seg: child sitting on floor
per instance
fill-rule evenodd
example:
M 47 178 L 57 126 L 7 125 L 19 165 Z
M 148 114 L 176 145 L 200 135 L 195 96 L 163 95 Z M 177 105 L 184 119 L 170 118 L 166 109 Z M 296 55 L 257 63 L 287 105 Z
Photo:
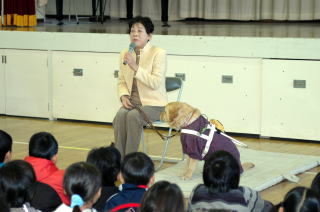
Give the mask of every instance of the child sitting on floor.
M 316 212 L 320 211 L 320 199 L 319 194 L 315 191 L 309 188 L 299 186 L 292 189 L 285 195 L 284 200 L 273 208 L 270 212 L 292 212 L 290 211 L 299 212 Z
M 132 211 L 136 211 L 140 206 L 140 204 L 142 197 L 149 185 L 154 183 L 154 165 L 152 161 L 149 156 L 144 153 L 140 152 L 134 152 L 126 155 L 122 163 L 119 177 L 122 184 L 120 187 L 120 192 L 112 196 L 108 199 L 105 207 L 105 211 L 109 211 L 113 212 L 118 211 L 126 211 L 129 209 Z
M 92 208 L 93 204 L 99 199 L 101 192 L 101 174 L 99 170 L 93 165 L 85 162 L 79 162 L 71 165 L 66 169 L 64 178 L 63 183 L 65 191 L 71 200 L 71 205 L 69 206 L 65 204 L 60 205 L 55 212 L 96 212 L 96 210 Z
M 4 198 L 9 207 L 11 212 L 21 212 L 19 211 L 37 212 L 37 210 L 30 205 L 31 200 L 34 194 L 36 180 L 35 175 L 31 166 L 31 165 L 24 161 L 19 160 L 15 160 L 7 163 L 0 169 L 0 191 L 4 196 Z
M 120 152 L 115 148 L 113 144 L 108 147 L 103 147 L 92 149 L 88 154 L 87 158 L 87 162 L 92 164 L 96 166 L 100 170 L 102 177 L 102 186 L 101 195 L 97 202 L 92 207 L 99 211 L 103 211 L 106 201 L 114 194 L 119 192 L 118 188 L 115 184 L 120 171 L 121 157 Z
M 268 211 L 273 207 L 271 203 L 262 199 L 257 192 L 247 187 L 239 186 L 240 176 L 240 169 L 239 164 L 235 158 L 229 153 L 225 151 L 217 151 L 207 156 L 203 169 L 203 180 L 204 184 L 201 184 L 195 187 L 190 196 L 188 204 L 188 211 L 192 211 L 198 209 L 219 209 L 236 211 L 240 212 L 255 211 Z
M 176 184 L 168 182 L 169 181 L 160 181 L 156 183 L 144 194 L 144 195 L 141 202 L 141 207 L 139 208 L 139 212 L 184 212 L 184 198 L 181 189 Z
M 62 202 L 68 204 L 70 203 L 69 199 L 65 194 L 63 188 L 63 182 L 64 170 L 60 170 L 56 167 L 58 148 L 58 143 L 53 135 L 47 132 L 40 132 L 35 134 L 30 138 L 29 147 L 29 155 L 24 160 L 31 164 L 36 174 L 37 181 L 47 184 L 53 188 L 58 194 Z
M 5 163 L 11 159 L 12 145 L 12 138 L 9 134 L 4 131 L 0 130 L 0 166 L 1 168 L 4 164 Z

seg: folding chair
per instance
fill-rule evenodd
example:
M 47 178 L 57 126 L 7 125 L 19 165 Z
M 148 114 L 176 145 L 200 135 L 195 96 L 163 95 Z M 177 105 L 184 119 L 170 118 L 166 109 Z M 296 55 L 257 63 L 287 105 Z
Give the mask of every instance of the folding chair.
M 95 4 L 94 7 L 95 8 L 93 12 L 95 15 L 98 8 L 99 7 L 100 14 L 99 14 L 101 22 L 102 25 L 104 21 L 104 13 L 106 8 L 107 0 L 97 0 L 97 2 L 92 2 Z M 76 1 L 77 0 L 69 0 L 69 15 L 68 13 L 69 23 L 71 19 L 71 9 L 72 7 L 74 11 L 77 24 L 79 24 L 79 18 L 81 17 L 78 17 L 78 7 Z
M 69 9 L 68 7 L 69 12 L 68 17 L 70 23 L 71 19 L 71 8 L 73 8 L 75 15 L 77 25 L 78 23 L 79 25 L 79 20 L 78 13 L 77 2 L 76 4 L 75 0 L 69 0 L 69 6 L 68 4 Z
M 41 20 L 41 17 L 43 17 L 43 23 L 47 22 L 46 21 L 46 11 L 45 13 L 46 9 L 46 5 L 40 6 L 37 4 L 36 7 L 36 15 L 40 14 L 39 15 Z M 39 18 L 38 15 L 37 18 Z
M 105 9 L 106 9 L 107 0 L 92 0 L 93 7 L 92 16 L 95 20 L 100 20 L 100 21 L 102 25 L 105 19 L 104 18 Z M 99 7 L 99 15 L 97 15 L 97 11 Z M 109 8 L 110 6 L 110 0 L 109 2 Z
M 164 144 L 163 145 L 162 155 L 160 156 L 148 155 L 150 156 L 152 160 L 159 161 L 159 163 L 157 167 L 156 166 L 156 170 L 160 169 L 164 162 L 179 162 L 183 160 L 184 160 L 184 155 L 183 153 L 181 158 L 178 158 L 166 157 L 169 143 L 171 142 L 172 128 L 170 128 L 166 123 L 159 121 L 157 121 L 152 123 L 156 126 L 157 126 L 169 128 L 167 134 L 166 133 L 167 138 L 163 140 Z M 166 90 L 168 94 L 172 92 L 178 93 L 176 98 L 175 101 L 180 101 L 182 93 L 183 87 L 183 82 L 181 78 L 179 77 L 166 77 Z M 143 150 L 147 155 L 147 149 L 146 145 L 144 141 L 144 132 L 142 132 L 141 140 L 142 148 L 143 146 Z

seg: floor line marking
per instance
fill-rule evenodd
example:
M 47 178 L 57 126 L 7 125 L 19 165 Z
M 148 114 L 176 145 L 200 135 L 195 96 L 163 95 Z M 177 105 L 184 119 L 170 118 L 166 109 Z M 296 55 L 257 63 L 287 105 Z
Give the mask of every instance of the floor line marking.
M 64 149 L 79 150 L 81 150 L 88 151 L 92 149 L 77 147 L 61 146 L 59 145 L 59 148 Z M 20 142 L 15 141 L 15 142 L 12 143 L 21 144 L 29 145 L 29 143 L 27 142 Z

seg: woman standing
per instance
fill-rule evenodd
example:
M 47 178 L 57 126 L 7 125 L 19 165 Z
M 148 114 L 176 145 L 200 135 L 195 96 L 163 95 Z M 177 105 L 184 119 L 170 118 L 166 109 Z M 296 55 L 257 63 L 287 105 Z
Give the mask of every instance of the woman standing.
M 146 114 L 151 121 L 159 120 L 160 114 L 163 110 L 167 102 L 167 98 L 165 86 L 166 60 L 166 52 L 162 49 L 151 45 L 150 41 L 154 30 L 154 26 L 150 18 L 137 16 L 129 24 L 129 33 L 131 42 L 129 51 L 127 50 L 122 51 L 120 55 L 120 68 L 118 86 L 118 92 L 122 105 L 113 121 L 114 133 L 117 149 L 120 151 L 122 158 L 127 154 L 138 150 L 141 135 L 145 122 L 139 112 L 135 107 L 141 107 L 142 111 Z

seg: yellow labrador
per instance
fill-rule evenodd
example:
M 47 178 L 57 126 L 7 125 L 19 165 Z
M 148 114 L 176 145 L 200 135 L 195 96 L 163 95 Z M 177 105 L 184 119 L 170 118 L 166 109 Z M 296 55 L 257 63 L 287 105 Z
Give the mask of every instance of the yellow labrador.
M 193 107 L 186 103 L 180 102 L 171 102 L 166 105 L 164 112 L 161 113 L 160 118 L 163 121 L 168 123 L 170 127 L 177 129 L 181 129 L 181 133 L 180 138 L 184 154 L 188 155 L 188 160 L 186 168 L 181 177 L 185 180 L 191 178 L 199 160 L 204 160 L 207 155 L 215 151 L 222 150 L 226 151 L 232 154 L 238 162 L 242 172 L 254 167 L 254 164 L 248 163 L 241 164 L 240 159 L 240 154 L 232 138 L 224 134 L 224 129 L 221 123 L 215 120 L 208 121 L 206 117 L 204 117 L 198 109 Z

